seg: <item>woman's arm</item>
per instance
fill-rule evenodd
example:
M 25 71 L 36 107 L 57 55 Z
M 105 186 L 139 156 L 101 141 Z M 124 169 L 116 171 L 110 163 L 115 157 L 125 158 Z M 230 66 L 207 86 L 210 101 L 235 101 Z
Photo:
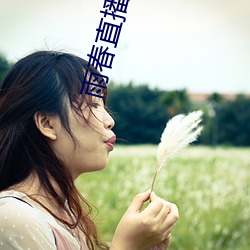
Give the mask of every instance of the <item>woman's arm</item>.
M 155 193 L 150 191 L 138 194 L 135 198 L 122 218 L 117 228 L 111 245 L 110 250 L 138 250 L 161 249 L 166 249 L 169 244 L 170 238 L 170 233 L 172 232 L 174 225 L 178 219 L 178 210 L 175 204 L 166 201 L 156 196 Z M 141 210 L 144 203 L 150 199 L 151 203 L 142 211 Z

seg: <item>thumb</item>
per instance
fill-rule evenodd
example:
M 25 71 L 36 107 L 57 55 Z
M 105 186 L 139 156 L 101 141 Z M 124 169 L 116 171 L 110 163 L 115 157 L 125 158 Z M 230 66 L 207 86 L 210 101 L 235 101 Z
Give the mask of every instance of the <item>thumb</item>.
M 152 189 L 147 190 L 146 192 L 137 194 L 134 199 L 130 205 L 128 209 L 128 211 L 133 212 L 140 212 L 141 209 L 145 201 L 146 203 L 147 199 L 148 201 L 150 196 L 151 190 Z
M 152 191 L 150 194 L 150 200 L 151 202 L 155 200 L 157 198 L 156 194 Z

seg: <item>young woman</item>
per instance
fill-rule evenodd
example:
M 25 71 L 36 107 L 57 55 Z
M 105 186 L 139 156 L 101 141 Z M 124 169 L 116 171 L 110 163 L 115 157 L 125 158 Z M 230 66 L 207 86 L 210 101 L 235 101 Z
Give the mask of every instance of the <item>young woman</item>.
M 80 92 L 86 72 L 100 73 L 92 67 L 88 67 L 88 62 L 72 54 L 48 51 L 40 51 L 23 58 L 14 65 L 7 75 L 0 89 L 0 249 L 29 249 L 33 250 L 42 249 L 46 250 L 57 249 L 100 249 L 123 250 L 166 249 L 170 240 L 170 234 L 178 217 L 178 211 L 176 206 L 158 197 L 149 190 L 136 196 L 121 220 L 116 230 L 110 247 L 100 241 L 91 213 L 91 207 L 75 187 L 74 181 L 81 173 L 101 170 L 107 165 L 109 152 L 114 148 L 115 136 L 112 131 L 114 121 L 105 108 L 107 92 L 104 92 L 104 98 L 96 97 Z M 141 212 L 142 206 L 148 199 L 151 203 Z

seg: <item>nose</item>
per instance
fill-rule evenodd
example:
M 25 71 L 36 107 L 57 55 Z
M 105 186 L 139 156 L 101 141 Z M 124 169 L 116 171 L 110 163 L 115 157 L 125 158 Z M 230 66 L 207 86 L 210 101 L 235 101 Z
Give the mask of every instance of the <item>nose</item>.
M 105 115 L 104 125 L 106 129 L 110 129 L 110 130 L 114 127 L 115 123 L 115 122 L 111 115 L 106 111 L 106 117 Z

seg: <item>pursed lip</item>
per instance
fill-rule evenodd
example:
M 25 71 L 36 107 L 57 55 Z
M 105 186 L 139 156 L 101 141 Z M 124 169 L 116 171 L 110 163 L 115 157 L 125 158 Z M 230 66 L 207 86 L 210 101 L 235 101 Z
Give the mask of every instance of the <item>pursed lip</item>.
M 116 136 L 115 135 L 113 136 L 108 140 L 104 142 L 108 145 L 108 146 L 110 149 L 111 150 L 115 149 L 114 148 L 114 144 L 116 141 Z

